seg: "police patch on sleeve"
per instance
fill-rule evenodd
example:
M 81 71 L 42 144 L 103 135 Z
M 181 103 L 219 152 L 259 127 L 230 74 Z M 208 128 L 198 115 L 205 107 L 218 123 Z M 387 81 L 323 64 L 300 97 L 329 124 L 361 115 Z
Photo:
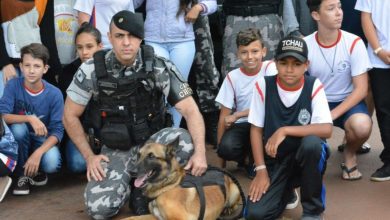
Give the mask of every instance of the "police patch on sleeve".
M 75 77 L 80 84 L 82 84 L 86 77 L 86 74 L 80 69 L 79 69 L 76 74 Z
M 180 85 L 179 88 L 180 88 L 179 97 L 182 99 L 188 96 L 190 96 L 194 93 L 193 92 L 188 83 L 184 83 Z
M 185 82 L 181 82 L 179 78 L 175 76 L 177 75 L 175 74 L 170 74 L 170 89 L 168 97 L 168 102 L 172 105 L 174 105 L 181 100 L 193 94 L 193 92 L 190 86 Z

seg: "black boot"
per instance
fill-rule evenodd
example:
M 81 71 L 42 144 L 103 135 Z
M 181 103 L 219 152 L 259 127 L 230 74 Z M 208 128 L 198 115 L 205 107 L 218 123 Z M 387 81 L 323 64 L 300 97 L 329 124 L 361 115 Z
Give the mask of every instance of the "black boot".
M 214 146 L 215 149 L 217 145 L 217 131 L 219 116 L 219 111 L 214 111 L 212 112 L 203 113 L 204 123 L 205 121 L 206 135 L 206 141 L 210 144 Z
M 132 185 L 132 190 L 130 196 L 129 204 L 129 208 L 132 210 L 135 215 L 145 215 L 150 213 L 148 207 L 148 205 L 150 201 L 147 197 L 143 195 L 142 190 L 143 189 L 137 188 Z

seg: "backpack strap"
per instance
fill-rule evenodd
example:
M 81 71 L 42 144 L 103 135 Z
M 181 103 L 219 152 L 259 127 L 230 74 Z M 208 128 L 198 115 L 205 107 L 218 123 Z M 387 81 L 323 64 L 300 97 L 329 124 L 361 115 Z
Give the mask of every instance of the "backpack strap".
M 101 50 L 96 52 L 95 53 L 93 56 L 94 60 L 95 70 L 96 76 L 98 80 L 107 76 L 107 69 L 105 63 L 105 55 L 107 52 L 108 51 Z

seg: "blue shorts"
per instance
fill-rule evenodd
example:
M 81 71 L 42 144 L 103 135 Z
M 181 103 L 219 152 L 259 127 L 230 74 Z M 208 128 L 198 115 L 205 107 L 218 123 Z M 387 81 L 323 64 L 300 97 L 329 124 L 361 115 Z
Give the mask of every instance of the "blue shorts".
M 354 106 L 342 115 L 335 120 L 333 121 L 333 125 L 338 127 L 344 130 L 344 125 L 348 118 L 354 114 L 359 113 L 367 114 L 369 116 L 368 110 L 366 104 L 363 100 L 356 105 Z M 329 102 L 328 104 L 331 111 L 338 106 L 342 102 Z

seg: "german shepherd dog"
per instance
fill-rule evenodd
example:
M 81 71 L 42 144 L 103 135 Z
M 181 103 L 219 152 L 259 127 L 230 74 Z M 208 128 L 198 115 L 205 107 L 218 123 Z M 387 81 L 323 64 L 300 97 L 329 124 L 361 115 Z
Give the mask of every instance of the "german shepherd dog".
M 138 177 L 135 181 L 135 187 L 143 187 L 143 193 L 152 200 L 149 204 L 149 210 L 151 214 L 126 218 L 128 220 L 147 220 L 151 219 L 182 220 L 198 220 L 200 215 L 201 206 L 200 202 L 201 200 L 195 187 L 183 188 L 180 184 L 186 174 L 185 170 L 181 167 L 175 157 L 175 150 L 179 140 L 177 139 L 166 145 L 156 143 L 146 143 L 140 150 L 138 164 Z M 224 183 L 224 190 L 218 185 L 203 186 L 204 198 L 205 203 L 203 216 L 205 220 L 226 219 L 237 219 L 241 217 L 245 202 L 245 198 L 241 188 L 237 180 L 225 171 L 219 170 L 223 173 L 221 178 Z

